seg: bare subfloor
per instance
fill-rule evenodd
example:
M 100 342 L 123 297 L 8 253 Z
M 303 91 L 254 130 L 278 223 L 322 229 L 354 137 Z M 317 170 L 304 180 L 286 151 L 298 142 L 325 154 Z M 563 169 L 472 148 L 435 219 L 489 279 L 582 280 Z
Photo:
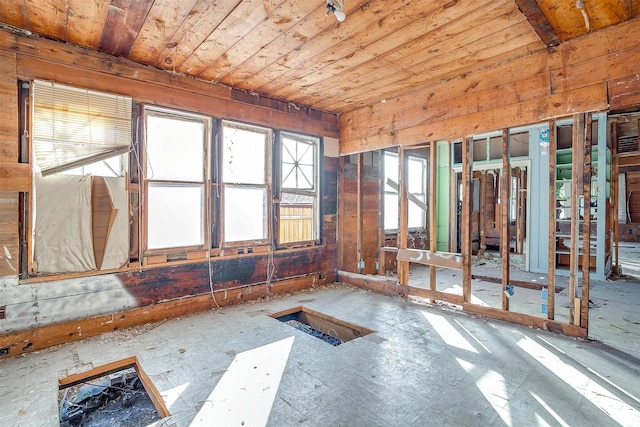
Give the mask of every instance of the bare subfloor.
M 640 426 L 640 365 L 639 360 L 603 345 L 408 301 L 338 285 L 259 303 L 230 307 L 109 334 L 10 359 L 0 361 L 0 426 L 54 426 L 58 424 L 57 379 L 134 355 L 159 391 L 171 414 L 154 425 L 181 426 L 199 425 L 344 426 L 465 426 L 469 425 L 526 426 Z M 377 331 L 335 347 L 275 319 L 268 314 L 301 305 Z

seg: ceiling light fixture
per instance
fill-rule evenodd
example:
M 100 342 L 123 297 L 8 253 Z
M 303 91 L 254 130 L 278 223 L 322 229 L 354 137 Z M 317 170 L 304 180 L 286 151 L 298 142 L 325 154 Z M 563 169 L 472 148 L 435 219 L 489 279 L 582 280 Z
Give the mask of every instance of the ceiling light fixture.
M 343 10 L 343 0 L 327 0 L 327 11 L 326 15 L 328 16 L 329 13 L 333 13 L 336 17 L 337 21 L 342 22 L 346 19 L 346 15 Z

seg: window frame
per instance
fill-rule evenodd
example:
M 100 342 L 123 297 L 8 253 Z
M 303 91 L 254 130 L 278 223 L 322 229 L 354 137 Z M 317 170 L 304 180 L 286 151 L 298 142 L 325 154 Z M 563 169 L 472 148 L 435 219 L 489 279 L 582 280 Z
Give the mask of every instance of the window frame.
M 274 241 L 277 248 L 284 248 L 297 247 L 312 244 L 319 244 L 322 238 L 321 233 L 321 203 L 322 205 L 320 172 L 322 167 L 322 138 L 297 132 L 287 131 L 283 130 L 276 133 L 276 161 L 274 161 L 275 174 L 274 181 L 276 185 L 277 198 L 274 208 L 275 221 L 274 222 Z M 312 236 L 311 239 L 307 239 L 283 242 L 280 235 L 282 220 L 281 209 L 284 194 L 299 195 L 313 198 Z M 306 143 L 312 146 L 313 154 L 313 189 L 304 189 L 286 188 L 283 181 L 286 177 L 284 175 L 284 162 L 285 158 L 284 151 L 284 141 L 286 137 L 299 143 Z
M 140 149 L 141 184 L 140 188 L 143 208 L 140 219 L 140 225 L 143 231 L 142 241 L 138 243 L 142 246 L 142 256 L 145 257 L 164 254 L 168 255 L 200 250 L 209 250 L 212 245 L 212 220 L 214 213 L 209 202 L 211 198 L 211 155 L 213 120 L 211 116 L 181 110 L 172 108 L 147 104 L 142 104 L 141 109 L 141 115 L 142 131 Z M 202 181 L 189 181 L 174 179 L 154 179 L 148 177 L 149 159 L 147 148 L 148 140 L 147 119 L 150 116 L 204 123 L 203 136 Z M 158 184 L 173 187 L 191 188 L 198 187 L 202 188 L 201 214 L 202 244 L 153 248 L 149 248 L 149 207 L 149 185 Z
M 221 248 L 239 248 L 263 245 L 271 245 L 274 240 L 272 226 L 273 216 L 272 175 L 274 132 L 272 128 L 250 124 L 233 120 L 220 120 L 218 131 L 218 149 L 219 157 L 217 163 L 219 170 L 220 201 L 219 208 L 220 227 L 218 234 Z M 224 175 L 225 147 L 225 128 L 233 128 L 265 134 L 264 173 L 264 179 L 263 184 L 235 182 L 227 182 Z M 238 240 L 227 240 L 226 196 L 227 188 L 244 189 L 265 189 L 265 215 L 263 222 L 265 237 L 256 239 Z

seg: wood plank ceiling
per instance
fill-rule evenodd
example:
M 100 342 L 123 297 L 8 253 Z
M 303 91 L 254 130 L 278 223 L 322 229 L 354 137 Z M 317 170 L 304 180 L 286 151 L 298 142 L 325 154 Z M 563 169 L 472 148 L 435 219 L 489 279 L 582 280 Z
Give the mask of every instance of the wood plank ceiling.
M 239 88 L 264 96 L 332 112 L 342 113 L 422 88 L 428 85 L 553 46 L 565 41 L 629 19 L 640 13 L 640 0 L 450 0 L 344 0 L 345 22 L 339 23 L 333 15 L 326 15 L 326 0 L 2 0 L 0 23 L 39 35 L 125 58 L 144 64 Z

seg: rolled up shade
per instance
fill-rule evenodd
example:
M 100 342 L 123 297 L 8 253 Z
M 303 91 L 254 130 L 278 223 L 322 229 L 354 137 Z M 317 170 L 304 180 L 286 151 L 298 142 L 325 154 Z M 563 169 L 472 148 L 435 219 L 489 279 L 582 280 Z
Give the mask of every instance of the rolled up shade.
M 43 176 L 86 165 L 126 152 L 130 149 L 131 135 L 131 108 L 132 102 L 130 97 L 87 90 L 45 81 L 35 80 L 33 84 L 33 110 L 32 145 L 35 158 Z

